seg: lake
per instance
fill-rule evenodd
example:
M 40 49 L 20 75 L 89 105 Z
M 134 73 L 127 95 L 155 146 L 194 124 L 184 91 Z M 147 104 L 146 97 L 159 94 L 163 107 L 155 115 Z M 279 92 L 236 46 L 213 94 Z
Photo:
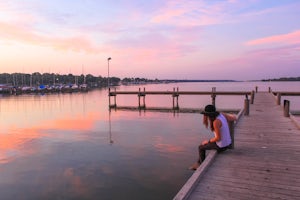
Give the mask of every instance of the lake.
M 103 89 L 82 93 L 36 95 L 0 96 L 0 185 L 1 199 L 105 199 L 172 199 L 192 174 L 187 168 L 197 159 L 197 147 L 201 140 L 212 137 L 212 133 L 202 125 L 202 118 L 200 114 L 186 113 L 169 113 L 142 111 L 118 111 L 108 109 L 108 89 Z M 140 88 L 148 90 L 172 91 L 174 87 L 184 91 L 211 91 L 211 87 L 216 87 L 217 91 L 252 91 L 257 85 L 259 91 L 267 91 L 269 86 L 275 91 L 300 91 L 300 82 L 227 82 L 225 83 L 180 83 L 131 86 L 118 86 L 116 90 L 136 90 Z M 202 108 L 211 101 L 210 96 L 179 96 L 180 107 Z M 244 97 L 234 96 L 217 96 L 216 101 L 217 108 L 242 108 Z M 146 96 L 146 106 L 172 106 L 172 98 L 165 96 Z M 117 96 L 117 105 L 137 106 L 138 102 L 136 96 Z M 291 110 L 300 110 L 299 97 L 283 97 L 291 101 Z

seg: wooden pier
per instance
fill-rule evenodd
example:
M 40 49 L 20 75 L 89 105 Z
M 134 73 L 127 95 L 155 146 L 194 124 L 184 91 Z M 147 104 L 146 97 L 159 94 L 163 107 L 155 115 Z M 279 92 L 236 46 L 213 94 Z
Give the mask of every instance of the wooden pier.
M 241 96 L 245 96 L 245 101 L 244 105 L 246 109 L 245 114 L 249 114 L 249 103 L 253 104 L 254 98 L 254 91 L 216 91 L 216 87 L 212 87 L 212 91 L 179 91 L 178 87 L 177 89 L 173 88 L 173 91 L 146 91 L 145 88 L 142 91 L 140 87 L 138 91 L 115 91 L 117 90 L 111 91 L 109 88 L 109 108 L 117 108 L 117 101 L 116 99 L 117 95 L 136 95 L 138 98 L 138 108 L 141 109 L 146 109 L 146 101 L 145 99 L 147 95 L 167 95 L 172 96 L 172 109 L 177 110 L 179 109 L 179 105 L 178 100 L 179 96 L 186 95 L 210 95 L 212 100 L 212 104 L 215 105 L 216 96 L 219 95 L 230 95 Z M 114 99 L 114 103 L 111 103 L 111 97 L 115 98 Z M 250 96 L 250 99 L 247 97 Z
M 300 199 L 300 131 L 295 122 L 289 117 L 285 117 L 283 106 L 278 105 L 272 93 L 263 92 L 259 92 L 255 94 L 255 102 L 250 108 L 250 115 L 241 117 L 235 128 L 235 149 L 229 150 L 219 154 L 214 151 L 212 151 L 204 162 L 195 172 L 174 198 L 177 200 L 182 199 L 199 200 L 203 199 L 208 200 L 266 199 Z M 197 157 L 197 143 L 195 143 L 195 160 Z M 195 162 L 193 160 L 186 165 Z

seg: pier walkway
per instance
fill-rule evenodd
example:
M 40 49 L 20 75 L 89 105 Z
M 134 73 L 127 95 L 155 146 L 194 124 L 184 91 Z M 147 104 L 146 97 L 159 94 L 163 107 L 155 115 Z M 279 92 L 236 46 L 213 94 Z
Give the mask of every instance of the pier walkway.
M 300 199 L 300 131 L 291 119 L 283 116 L 283 110 L 282 106 L 277 105 L 274 96 L 270 93 L 264 92 L 260 92 L 255 94 L 254 104 L 250 106 L 250 115 L 241 117 L 235 128 L 235 149 L 226 151 L 220 154 L 215 155 L 214 159 L 207 168 L 205 172 L 201 174 L 200 180 L 196 182 L 189 196 L 181 197 L 177 196 L 173 199 L 208 200 L 228 200 L 232 199 L 237 200 L 260 199 Z M 194 155 L 197 156 L 196 150 Z

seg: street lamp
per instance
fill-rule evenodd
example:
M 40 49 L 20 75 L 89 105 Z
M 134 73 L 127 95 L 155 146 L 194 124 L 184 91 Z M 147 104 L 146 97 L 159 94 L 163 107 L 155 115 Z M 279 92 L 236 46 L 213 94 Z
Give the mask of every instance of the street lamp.
M 111 59 L 111 57 L 110 57 L 106 60 L 108 60 L 108 89 L 110 87 L 109 74 L 109 62 Z

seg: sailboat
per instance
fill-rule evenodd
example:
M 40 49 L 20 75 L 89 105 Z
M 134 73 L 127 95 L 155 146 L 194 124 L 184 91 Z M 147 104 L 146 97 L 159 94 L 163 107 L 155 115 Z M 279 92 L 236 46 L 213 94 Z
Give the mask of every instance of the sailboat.
M 79 91 L 78 80 L 78 76 L 75 76 L 75 83 L 71 86 L 72 92 L 78 92 Z
M 80 90 L 83 92 L 87 92 L 88 90 L 88 85 L 86 83 L 86 76 L 84 74 L 83 68 L 84 68 L 82 65 L 82 73 L 84 77 L 84 81 L 83 84 L 80 85 Z

